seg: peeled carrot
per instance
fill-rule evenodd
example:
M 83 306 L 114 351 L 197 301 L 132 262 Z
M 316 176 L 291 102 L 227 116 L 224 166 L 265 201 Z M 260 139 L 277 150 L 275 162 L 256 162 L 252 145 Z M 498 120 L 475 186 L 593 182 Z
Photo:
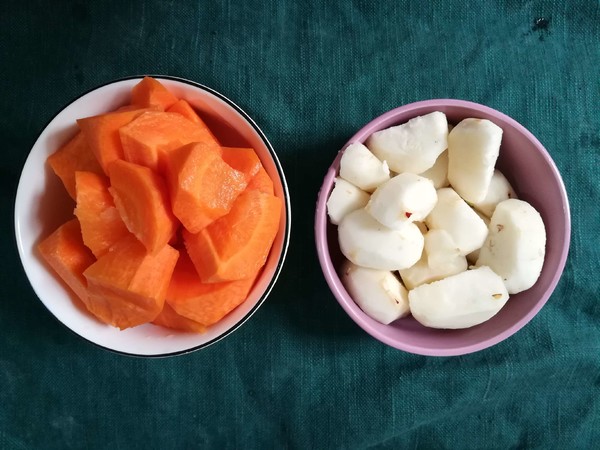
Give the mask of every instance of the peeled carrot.
M 109 168 L 110 186 L 109 191 L 112 195 L 116 206 L 128 230 L 136 236 L 144 245 L 149 252 L 154 253 L 162 248 L 172 239 L 177 227 L 177 222 L 171 211 L 167 190 L 162 178 L 148 168 L 120 160 L 113 162 Z
M 84 271 L 96 261 L 90 250 L 83 244 L 79 223 L 75 218 L 62 225 L 38 245 L 38 249 L 43 258 L 85 305 L 89 304 L 86 279 L 83 275 Z
M 278 230 L 281 210 L 281 201 L 278 197 L 255 190 L 245 190 L 236 200 L 230 212 L 226 215 L 215 221 L 198 233 L 194 234 L 184 230 L 183 235 L 186 248 L 202 281 L 206 283 L 210 283 L 244 279 L 249 277 L 256 273 L 264 264 Z
M 70 196 L 74 199 L 76 198 L 75 183 L 75 171 L 87 171 L 99 174 L 103 172 L 94 154 L 88 145 L 82 133 L 79 130 L 76 135 L 58 150 L 46 159 L 54 172 L 61 180 Z
M 274 195 L 274 191 L 273 182 L 266 171 L 262 165 L 257 173 L 248 183 L 247 190 L 257 190 L 269 194 Z
M 119 134 L 119 129 L 130 122 L 138 116 L 152 109 L 137 109 L 133 110 L 109 113 L 76 120 L 85 138 L 87 143 L 96 157 L 105 174 L 108 174 L 108 167 L 110 163 L 116 160 L 123 159 L 124 155 Z
M 115 205 L 109 190 L 109 181 L 107 177 L 90 172 L 77 171 L 75 175 L 76 185 L 76 207 L 74 212 L 79 220 L 84 244 L 90 249 L 96 258 L 100 257 L 114 244 L 129 234 L 127 229 Z
M 194 143 L 176 149 L 169 154 L 166 161 L 166 172 L 174 215 L 178 218 L 186 229 L 193 233 L 198 232 L 212 222 L 228 213 L 238 195 L 245 189 L 247 184 L 244 174 L 232 168 L 223 161 L 218 150 L 214 146 L 204 143 Z
M 179 255 L 178 251 L 167 245 L 163 247 L 153 255 L 147 252 L 144 246 L 132 236 L 128 236 L 116 244 L 105 254 L 84 271 L 84 275 L 87 279 L 90 301 L 102 306 L 98 310 L 102 312 L 99 318 L 104 322 L 123 329 L 143 324 L 153 320 L 159 315 L 163 308 L 165 298 L 171 276 Z
M 124 153 L 124 158 L 128 161 L 148 167 L 154 170 L 163 171 L 166 157 L 170 151 L 192 142 L 203 142 L 217 149 L 219 145 L 206 126 L 191 122 L 179 114 L 171 112 L 147 112 L 120 129 L 120 137 Z
M 191 121 L 200 124 L 205 124 L 202 120 L 191 106 L 187 101 L 183 99 L 179 99 L 179 100 L 169 107 L 166 111 L 169 112 L 177 113 L 181 115 Z
M 164 85 L 154 78 L 145 76 L 132 90 L 132 94 L 131 103 L 143 107 L 158 105 L 164 110 L 174 104 L 178 99 L 171 92 L 166 89 Z
M 166 304 L 170 305 L 177 314 L 195 322 L 208 326 L 218 322 L 246 299 L 256 277 L 255 275 L 245 279 L 241 280 L 218 283 L 202 283 L 194 266 L 186 253 L 182 252 L 173 274 L 166 296 Z
M 222 159 L 233 168 L 243 173 L 248 183 L 257 173 L 261 166 L 260 160 L 252 148 L 244 148 L 222 147 Z
M 198 333 L 206 333 L 207 327 L 199 323 L 178 314 L 166 301 L 161 312 L 152 322 L 153 324 L 176 330 Z

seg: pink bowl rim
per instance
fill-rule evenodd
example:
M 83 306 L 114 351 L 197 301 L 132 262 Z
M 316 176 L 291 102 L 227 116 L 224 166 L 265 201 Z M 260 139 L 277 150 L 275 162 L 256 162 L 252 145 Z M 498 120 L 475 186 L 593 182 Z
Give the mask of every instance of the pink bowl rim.
M 428 356 L 457 356 L 475 352 L 488 348 L 510 337 L 532 320 L 545 304 L 555 289 L 564 270 L 570 246 L 571 232 L 570 208 L 566 189 L 558 169 L 549 153 L 537 138 L 528 130 L 514 119 L 490 107 L 466 100 L 448 99 L 433 99 L 407 104 L 393 109 L 373 119 L 359 130 L 341 149 L 326 173 L 322 186 L 318 194 L 317 206 L 315 216 L 315 236 L 318 258 L 327 283 L 339 303 L 349 316 L 365 331 L 378 340 L 394 348 L 411 353 Z M 393 339 L 367 322 L 358 313 L 359 308 L 349 296 L 337 274 L 330 257 L 326 231 L 328 223 L 326 203 L 337 172 L 337 166 L 343 150 L 352 143 L 365 141 L 367 137 L 379 129 L 380 124 L 401 114 L 425 108 L 444 108 L 453 107 L 469 108 L 506 122 L 527 138 L 546 161 L 560 190 L 560 198 L 563 208 L 563 215 L 566 237 L 560 250 L 560 258 L 551 282 L 533 308 L 523 317 L 507 329 L 474 344 L 442 349 L 415 345 Z

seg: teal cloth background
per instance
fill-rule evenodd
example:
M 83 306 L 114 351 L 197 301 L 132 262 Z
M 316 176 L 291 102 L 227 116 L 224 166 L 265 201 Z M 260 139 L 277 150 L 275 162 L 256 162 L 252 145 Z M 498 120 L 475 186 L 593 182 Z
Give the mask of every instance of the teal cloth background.
M 4 2 L 0 19 L 0 79 L 2 159 L 0 166 L 1 231 L 0 264 L 0 448 L 449 448 L 588 448 L 600 446 L 600 306 L 599 301 L 600 101 L 600 3 L 596 1 L 480 1 L 296 2 L 279 0 L 232 2 L 156 1 L 44 1 Z M 289 183 L 293 208 L 292 238 L 287 262 L 273 294 L 246 325 L 222 342 L 186 356 L 156 360 L 129 358 L 104 351 L 71 334 L 48 313 L 31 290 L 17 257 L 11 213 L 20 170 L 40 130 L 59 109 L 80 93 L 118 77 L 148 73 L 180 76 L 206 84 L 232 98 L 258 122 L 278 152 Z M 316 257 L 312 227 L 317 192 L 326 170 L 339 148 L 361 126 L 386 110 L 414 101 L 441 97 L 468 99 L 494 107 L 520 121 L 545 144 L 563 175 L 571 201 L 573 228 L 571 250 L 564 274 L 549 302 L 530 324 L 506 341 L 478 353 L 454 358 L 430 358 L 397 351 L 372 339 L 347 317 L 325 285 Z

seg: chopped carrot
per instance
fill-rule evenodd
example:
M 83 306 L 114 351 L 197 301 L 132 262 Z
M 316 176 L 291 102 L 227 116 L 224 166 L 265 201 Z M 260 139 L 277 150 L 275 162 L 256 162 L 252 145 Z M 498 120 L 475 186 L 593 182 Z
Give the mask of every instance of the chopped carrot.
M 100 257 L 115 243 L 129 234 L 127 229 L 115 205 L 109 190 L 109 180 L 105 176 L 89 172 L 78 171 L 75 176 L 76 184 L 76 203 L 75 214 L 79 220 L 84 244 L 90 249 L 96 258 Z
M 162 248 L 153 255 L 147 252 L 144 246 L 132 236 L 128 236 L 116 244 L 93 264 L 85 270 L 84 275 L 87 279 L 90 301 L 102 306 L 98 309 L 102 314 L 99 318 L 104 322 L 123 329 L 143 324 L 155 320 L 162 310 L 171 276 L 179 255 L 178 251 L 167 245 Z
M 95 258 L 88 248 L 86 248 L 83 242 L 79 222 L 75 218 L 62 225 L 49 236 L 38 244 L 38 249 L 43 258 L 85 305 L 89 304 L 86 279 L 83 275 L 84 271 L 95 262 Z
M 187 318 L 178 314 L 166 301 L 161 312 L 152 322 L 153 324 L 176 330 L 198 333 L 206 333 L 207 327 L 193 320 Z
M 259 170 L 255 176 L 248 182 L 247 190 L 256 190 L 273 195 L 274 195 L 274 191 L 273 182 L 262 165 Z
M 203 142 L 217 149 L 221 147 L 206 127 L 188 120 L 179 114 L 170 112 L 147 112 L 120 129 L 120 137 L 124 153 L 124 157 L 127 161 L 142 165 L 161 172 L 164 170 L 165 160 L 170 151 L 192 142 Z
M 166 303 L 172 307 L 177 314 L 204 325 L 209 326 L 217 322 L 243 302 L 247 297 L 256 277 L 255 274 L 248 278 L 241 280 L 218 283 L 202 283 L 193 264 L 185 252 L 182 252 L 173 274 L 166 297 Z
M 246 190 L 236 199 L 230 212 L 226 215 L 215 221 L 198 233 L 194 234 L 184 230 L 183 235 L 187 250 L 201 279 L 205 283 L 210 283 L 244 279 L 253 275 L 264 265 L 279 227 L 281 207 L 281 201 L 278 197 L 255 190 Z
M 177 113 L 181 115 L 191 121 L 200 124 L 205 124 L 202 120 L 191 106 L 187 101 L 183 99 L 179 99 L 178 101 L 169 107 L 166 111 L 169 112 Z
M 75 185 L 75 171 L 87 171 L 99 174 L 103 172 L 94 154 L 88 145 L 81 131 L 78 131 L 76 135 L 58 150 L 48 157 L 47 161 L 56 175 L 61 179 L 69 195 L 75 200 L 76 196 Z
M 173 237 L 177 228 L 177 221 L 171 211 L 167 190 L 162 178 L 146 167 L 130 163 L 119 159 L 111 164 L 109 171 L 110 182 L 111 186 L 109 190 L 113 197 L 116 207 L 129 231 L 139 239 L 150 253 L 154 253 L 164 247 Z
M 132 88 L 132 94 L 131 103 L 143 107 L 158 105 L 164 110 L 174 104 L 178 99 L 171 92 L 167 90 L 165 86 L 157 80 L 151 77 L 146 76 L 136 85 Z
M 178 218 L 186 229 L 193 233 L 198 232 L 212 222 L 228 213 L 237 197 L 247 186 L 244 174 L 232 168 L 223 161 L 218 150 L 214 146 L 203 143 L 192 143 L 172 151 L 166 161 L 166 172 L 174 215 Z
M 257 174 L 261 166 L 260 160 L 252 148 L 222 147 L 222 154 L 223 160 L 233 168 L 243 173 L 248 182 Z
M 85 138 L 87 143 L 96 157 L 105 174 L 108 174 L 108 167 L 110 163 L 116 160 L 123 159 L 123 150 L 119 134 L 119 129 L 130 122 L 138 116 L 151 109 L 137 109 L 129 111 L 113 112 L 96 116 L 78 119 L 77 122 Z

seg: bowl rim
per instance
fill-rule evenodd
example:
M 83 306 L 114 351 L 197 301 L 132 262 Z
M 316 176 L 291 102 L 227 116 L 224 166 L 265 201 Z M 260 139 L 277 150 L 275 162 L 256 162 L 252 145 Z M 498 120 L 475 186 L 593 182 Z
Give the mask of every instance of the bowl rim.
M 318 194 L 314 225 L 317 251 L 319 262 L 327 283 L 339 304 L 358 326 L 376 339 L 394 348 L 414 354 L 439 357 L 448 356 L 457 356 L 475 352 L 491 347 L 513 335 L 531 321 L 546 303 L 558 284 L 564 270 L 570 246 L 571 232 L 571 224 L 570 207 L 565 184 L 555 163 L 547 150 L 533 134 L 517 121 L 509 116 L 488 106 L 466 100 L 442 98 L 414 102 L 394 108 L 376 117 L 359 129 L 340 149 L 327 171 Z M 503 120 L 527 138 L 540 153 L 550 168 L 552 175 L 558 186 L 563 207 L 563 216 L 566 236 L 561 248 L 556 272 L 544 293 L 529 312 L 505 330 L 476 343 L 443 349 L 439 349 L 406 343 L 391 338 L 364 320 L 358 313 L 359 308 L 345 290 L 331 260 L 326 230 L 328 223 L 326 203 L 337 172 L 336 167 L 346 147 L 355 142 L 364 142 L 368 136 L 379 129 L 379 124 L 392 118 L 419 109 L 433 107 L 461 107 L 476 110 Z
M 220 341 L 240 328 L 263 304 L 271 292 L 281 272 L 288 251 L 291 233 L 291 206 L 289 190 L 283 169 L 278 157 L 272 145 L 262 130 L 256 123 L 240 106 L 223 94 L 208 86 L 185 78 L 168 75 L 146 74 L 142 75 L 132 75 L 111 80 L 91 88 L 81 93 L 59 108 L 55 114 L 42 126 L 29 151 L 21 169 L 13 204 L 14 236 L 19 256 L 20 264 L 29 284 L 39 301 L 55 320 L 76 336 L 97 347 L 113 353 L 129 357 L 154 359 L 172 357 L 191 353 L 210 346 Z M 254 306 L 237 322 L 219 335 L 208 341 L 193 347 L 166 353 L 148 354 L 141 354 L 114 349 L 93 341 L 73 330 L 51 311 L 41 299 L 39 294 L 32 283 L 24 263 L 24 252 L 23 243 L 20 238 L 18 210 L 21 208 L 19 200 L 23 178 L 23 173 L 31 155 L 31 151 L 37 144 L 41 136 L 54 119 L 73 103 L 92 92 L 110 85 L 131 80 L 142 79 L 147 76 L 160 80 L 166 80 L 178 82 L 189 85 L 209 93 L 233 108 L 256 132 L 267 149 L 272 158 L 282 185 L 285 214 L 285 227 L 283 231 L 282 249 L 275 267 L 274 274 Z

